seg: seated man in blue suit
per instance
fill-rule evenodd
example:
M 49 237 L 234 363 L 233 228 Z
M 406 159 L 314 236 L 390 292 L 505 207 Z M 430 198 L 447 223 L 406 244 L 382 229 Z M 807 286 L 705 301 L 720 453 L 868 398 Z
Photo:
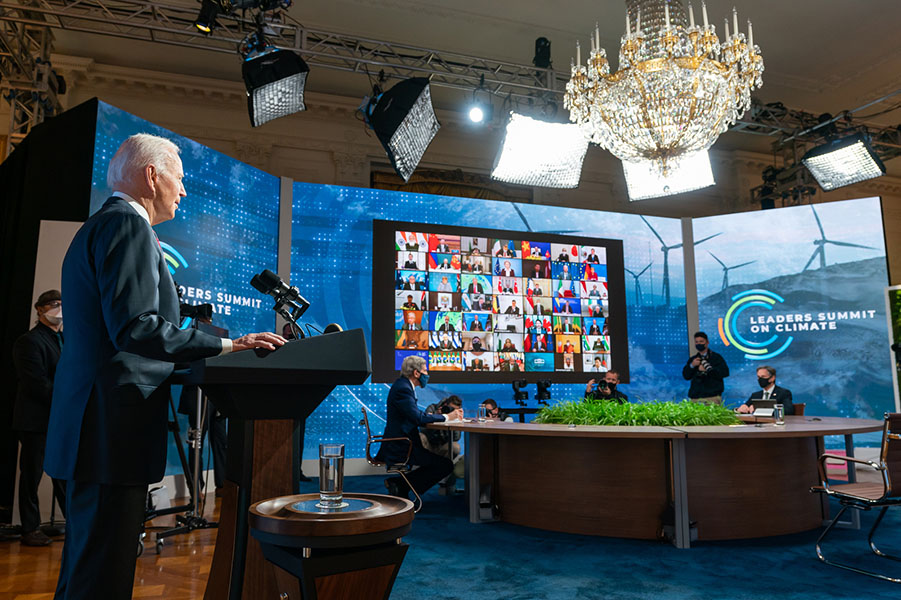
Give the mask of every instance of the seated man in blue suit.
M 776 369 L 770 366 L 762 366 L 757 369 L 758 384 L 762 389 L 752 393 L 746 403 L 738 407 L 737 412 L 742 413 L 753 413 L 755 409 L 755 400 L 758 408 L 769 408 L 776 404 L 782 404 L 786 415 L 794 415 L 795 412 L 793 402 L 792 391 L 775 385 Z
M 67 513 L 66 536 L 55 599 L 60 600 L 130 600 L 135 574 L 135 551 L 143 519 L 148 484 L 162 480 L 166 463 L 169 386 L 167 382 L 176 362 L 187 362 L 252 348 L 275 349 L 286 341 L 274 333 L 249 334 L 235 340 L 221 339 L 194 329 L 179 330 L 179 304 L 176 289 L 152 226 L 172 219 L 185 193 L 182 165 L 176 145 L 167 139 L 140 133 L 124 141 L 110 162 L 107 181 L 114 194 L 76 233 L 62 265 L 62 288 L 66 301 L 67 337 L 56 372 L 45 452 L 45 470 L 52 477 L 67 480 Z
M 387 420 L 384 433 L 384 437 L 406 437 L 412 441 L 412 450 L 409 463 L 418 467 L 407 475 L 410 484 L 420 496 L 431 487 L 452 472 L 453 464 L 450 459 L 430 452 L 423 447 L 419 434 L 419 427 L 430 423 L 462 419 L 462 409 L 459 408 L 447 414 L 427 414 L 417 406 L 416 387 L 426 387 L 428 376 L 425 359 L 419 356 L 412 355 L 405 358 L 401 366 L 401 377 L 396 380 L 389 391 L 387 402 Z M 375 458 L 390 464 L 400 464 L 405 462 L 408 446 L 405 442 L 383 442 Z M 394 476 L 385 480 L 385 484 L 391 496 L 408 497 L 409 489 L 402 477 Z

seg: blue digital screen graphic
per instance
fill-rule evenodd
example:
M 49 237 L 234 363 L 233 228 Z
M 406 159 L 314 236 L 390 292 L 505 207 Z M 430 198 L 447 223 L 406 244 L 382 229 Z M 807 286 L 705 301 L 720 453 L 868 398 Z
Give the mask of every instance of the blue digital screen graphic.
M 373 220 L 389 220 L 477 228 L 487 223 L 493 228 L 523 233 L 515 239 L 528 239 L 528 232 L 623 240 L 631 384 L 623 387 L 633 401 L 682 400 L 688 388 L 680 373 L 687 351 L 683 251 L 670 249 L 683 241 L 680 220 L 547 206 L 313 184 L 295 183 L 293 190 L 291 280 L 312 304 L 303 319 L 321 328 L 332 321 L 347 329 L 363 328 L 371 350 L 372 310 Z M 368 382 L 362 386 L 338 387 L 307 420 L 304 456 L 314 459 L 318 442 L 345 442 L 347 457 L 363 457 L 366 437 L 360 425 L 362 406 L 370 410 L 373 430 L 380 431 L 384 424 L 385 402 L 390 384 Z M 422 408 L 452 393 L 463 397 L 465 409 L 472 409 L 485 398 L 493 398 L 503 407 L 514 406 L 510 384 L 432 384 L 416 391 Z M 551 387 L 552 402 L 582 398 L 585 385 L 581 384 L 556 384 Z M 533 369 L 554 372 L 553 352 L 548 352 L 541 365 L 533 354 Z M 406 294 L 414 294 L 413 302 L 420 304 L 427 289 L 409 290 L 398 302 L 407 302 Z M 417 254 L 427 241 L 410 239 L 409 251 Z M 485 275 L 493 275 L 494 262 L 484 265 Z M 535 252 L 553 253 L 553 248 L 539 246 Z M 425 356 L 427 350 L 405 350 Z M 413 321 L 425 323 L 421 312 Z
M 767 364 L 777 370 L 777 384 L 792 391 L 794 401 L 807 403 L 806 414 L 881 419 L 883 412 L 895 410 L 884 291 L 888 280 L 881 207 L 879 197 L 695 219 L 693 223 L 695 240 L 717 235 L 696 248 L 696 267 L 701 328 L 709 335 L 712 348 L 724 356 L 732 373 L 725 381 L 725 400 L 730 406 L 744 401 L 758 388 L 756 369 Z
M 101 101 L 98 109 L 91 193 L 91 213 L 97 212 L 112 192 L 105 183 L 108 164 L 123 140 L 136 133 L 148 133 L 168 138 L 179 147 L 185 175 L 184 182 L 187 194 L 180 204 L 174 219 L 155 226 L 165 258 L 175 281 L 181 289 L 183 301 L 190 304 L 208 303 L 213 305 L 213 324 L 228 330 L 232 339 L 249 332 L 272 331 L 275 326 L 275 313 L 270 309 L 271 301 L 249 285 L 252 276 L 264 269 L 277 270 L 279 179 Z M 182 472 L 178 457 L 170 437 L 167 474 Z M 182 431 L 186 431 L 187 421 L 180 417 Z M 176 385 L 172 392 L 177 397 L 181 388 Z

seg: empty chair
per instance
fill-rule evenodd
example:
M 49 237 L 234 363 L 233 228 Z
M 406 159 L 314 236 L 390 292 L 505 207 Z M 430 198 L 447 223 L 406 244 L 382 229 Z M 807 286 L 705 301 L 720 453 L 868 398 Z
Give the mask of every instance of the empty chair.
M 412 443 L 410 439 L 406 437 L 396 437 L 372 436 L 370 428 L 367 410 L 363 407 L 363 423 L 366 431 L 367 439 L 365 452 L 368 463 L 377 467 L 385 467 L 388 473 L 398 475 L 403 478 L 409 488 L 413 493 L 416 499 L 414 503 L 414 512 L 418 512 L 422 506 L 422 499 L 410 483 L 406 475 L 412 468 L 409 464 L 410 458 L 412 451 Z M 392 441 L 405 442 L 408 446 L 406 457 L 403 463 L 390 464 L 375 458 L 371 451 L 371 445 Z
M 901 557 L 886 554 L 875 545 L 873 538 L 888 508 L 901 503 L 901 413 L 886 413 L 879 462 L 867 461 L 845 456 L 826 453 L 821 456 L 819 462 L 820 486 L 814 487 L 811 491 L 826 494 L 837 499 L 841 505 L 841 509 L 819 537 L 816 543 L 816 553 L 820 560 L 826 564 L 896 583 L 901 583 L 901 578 L 892 577 L 850 565 L 827 559 L 822 550 L 823 542 L 847 509 L 868 510 L 875 507 L 882 507 L 869 533 L 867 540 L 872 552 L 880 557 L 901 561 Z M 827 459 L 843 461 L 852 469 L 857 464 L 867 465 L 882 474 L 882 483 L 853 483 L 830 485 L 827 479 L 825 463 Z

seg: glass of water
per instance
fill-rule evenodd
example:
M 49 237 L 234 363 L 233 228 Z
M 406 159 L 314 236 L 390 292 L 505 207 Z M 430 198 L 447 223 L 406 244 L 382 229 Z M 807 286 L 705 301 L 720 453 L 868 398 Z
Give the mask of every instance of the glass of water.
M 774 404 L 774 420 L 776 425 L 785 425 L 785 413 L 783 404 Z
M 343 497 L 344 453 L 344 444 L 330 443 L 325 443 L 319 445 L 320 469 L 319 475 L 320 501 L 317 505 L 321 508 L 340 508 L 344 506 Z
M 477 417 L 478 422 L 485 422 L 487 419 L 487 407 L 483 404 L 479 404 L 478 408 Z

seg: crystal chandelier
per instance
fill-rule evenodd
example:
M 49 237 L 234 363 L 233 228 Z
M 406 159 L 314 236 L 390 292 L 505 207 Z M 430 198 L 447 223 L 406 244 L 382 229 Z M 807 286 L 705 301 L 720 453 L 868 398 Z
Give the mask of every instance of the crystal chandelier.
M 738 29 L 738 12 L 733 8 L 733 32 L 730 36 L 728 19 L 725 23 L 725 40 L 720 44 L 713 25 L 708 23 L 706 5 L 702 3 L 703 26 L 696 25 L 692 8 L 688 7 L 690 22 L 686 24 L 686 12 L 681 3 L 668 0 L 627 0 L 626 32 L 621 41 L 618 72 L 612 73 L 597 27 L 593 35 L 587 65 L 582 65 L 579 43 L 576 47 L 577 60 L 571 67 L 571 78 L 566 87 L 564 105 L 570 112 L 570 120 L 580 125 L 588 138 L 626 162 L 652 162 L 664 177 L 684 157 L 709 148 L 750 106 L 750 92 L 762 85 L 763 63 L 759 48 L 754 45 L 750 20 L 747 39 Z

